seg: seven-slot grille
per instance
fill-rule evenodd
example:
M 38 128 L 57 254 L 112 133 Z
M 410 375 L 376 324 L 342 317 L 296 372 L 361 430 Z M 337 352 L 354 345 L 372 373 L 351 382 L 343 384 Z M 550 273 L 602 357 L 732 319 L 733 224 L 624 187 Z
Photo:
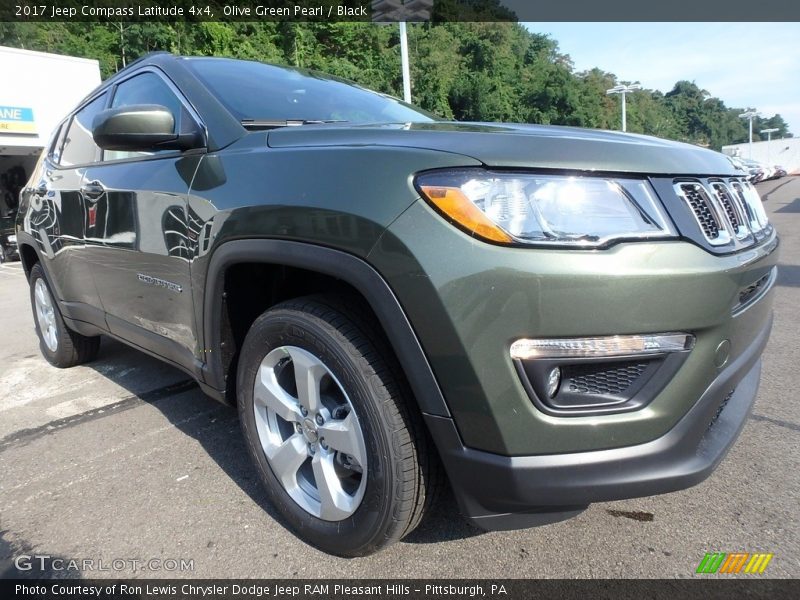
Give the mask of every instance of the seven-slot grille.
M 739 238 L 740 234 L 742 222 L 740 213 L 735 206 L 733 198 L 730 192 L 726 186 L 719 182 L 713 182 L 711 186 L 727 217 L 729 222 L 733 227 Z
M 721 222 L 710 199 L 703 186 L 697 183 L 684 183 L 679 185 L 683 195 L 689 205 L 699 224 L 706 238 L 710 241 L 714 241 L 718 240 L 723 229 Z
M 749 182 L 737 179 L 727 179 L 714 178 L 706 180 L 679 181 L 675 183 L 676 192 L 688 205 L 706 240 L 714 246 L 723 246 L 733 242 L 736 247 L 741 247 L 762 239 L 768 234 L 769 225 L 758 194 Z

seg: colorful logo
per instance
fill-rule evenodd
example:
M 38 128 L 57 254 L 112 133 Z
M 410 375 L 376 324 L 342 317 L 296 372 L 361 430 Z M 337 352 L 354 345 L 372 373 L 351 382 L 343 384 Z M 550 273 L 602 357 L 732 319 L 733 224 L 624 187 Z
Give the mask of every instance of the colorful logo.
M 696 573 L 709 574 L 719 573 L 726 574 L 738 574 L 742 573 L 755 574 L 762 574 L 773 557 L 773 553 L 727 553 L 719 552 L 717 553 L 706 553 L 704 557 L 696 569 Z
M 20 107 L 0 106 L 0 133 L 17 133 L 36 134 L 36 126 L 32 109 Z

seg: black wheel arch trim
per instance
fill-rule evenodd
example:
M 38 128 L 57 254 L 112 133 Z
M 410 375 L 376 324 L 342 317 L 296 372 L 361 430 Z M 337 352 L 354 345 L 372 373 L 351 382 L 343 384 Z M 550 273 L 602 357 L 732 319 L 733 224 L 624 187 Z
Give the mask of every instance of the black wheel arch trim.
M 28 278 L 33 265 L 27 263 L 23 250 L 23 246 L 29 246 L 37 256 L 37 262 L 44 264 L 42 260 L 41 254 L 36 241 L 34 237 L 27 232 L 21 229 L 17 229 L 16 233 L 17 237 L 17 245 L 20 258 L 26 278 Z
M 364 260 L 346 252 L 312 244 L 287 240 L 265 239 L 244 239 L 222 243 L 212 254 L 207 270 L 203 310 L 203 339 L 209 356 L 205 371 L 207 384 L 218 390 L 226 390 L 226 376 L 219 352 L 223 297 L 226 269 L 239 263 L 265 263 L 305 269 L 343 280 L 362 294 L 378 318 L 401 365 L 422 412 L 427 414 L 448 417 L 450 413 L 441 390 L 417 336 L 398 300 L 388 284 L 378 272 Z

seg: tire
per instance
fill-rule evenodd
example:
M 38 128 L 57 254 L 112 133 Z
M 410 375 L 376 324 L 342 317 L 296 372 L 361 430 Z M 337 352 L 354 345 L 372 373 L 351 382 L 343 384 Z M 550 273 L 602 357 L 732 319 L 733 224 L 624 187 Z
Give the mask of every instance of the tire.
M 294 532 L 305 541 L 326 552 L 345 557 L 365 556 L 384 548 L 411 532 L 419 523 L 440 486 L 441 479 L 438 459 L 394 357 L 377 323 L 353 300 L 330 296 L 311 296 L 281 303 L 262 314 L 250 328 L 242 348 L 237 373 L 237 398 L 242 429 L 252 458 L 271 501 Z M 306 388 L 320 391 L 318 401 Z
M 31 302 L 36 332 L 39 338 L 41 352 L 48 362 L 57 368 L 68 368 L 94 360 L 99 352 L 100 336 L 87 337 L 75 332 L 66 325 L 41 265 L 38 263 L 33 266 L 29 277 Z

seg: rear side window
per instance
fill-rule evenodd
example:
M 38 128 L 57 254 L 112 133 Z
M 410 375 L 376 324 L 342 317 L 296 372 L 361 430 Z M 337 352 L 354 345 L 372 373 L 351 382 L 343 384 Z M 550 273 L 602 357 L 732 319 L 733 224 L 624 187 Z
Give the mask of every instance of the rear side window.
M 58 164 L 60 157 L 60 149 L 63 142 L 63 135 L 66 129 L 66 125 L 63 123 L 58 126 L 56 131 L 52 137 L 50 145 L 47 153 L 51 160 Z
M 179 120 L 181 116 L 181 102 L 162 78 L 151 72 L 145 72 L 119 84 L 113 98 L 112 108 L 143 104 L 164 106 L 172 113 L 175 123 L 176 131 L 179 126 Z M 156 152 L 141 152 L 113 151 L 107 150 L 104 154 L 104 160 L 108 161 L 132 158 L 164 153 L 174 153 L 174 150 L 167 150 Z
M 87 164 L 95 162 L 99 156 L 99 149 L 92 138 L 92 124 L 95 116 L 104 109 L 106 104 L 107 94 L 103 94 L 91 102 L 75 114 L 70 123 L 63 145 L 60 158 L 57 162 L 62 166 L 69 166 Z

